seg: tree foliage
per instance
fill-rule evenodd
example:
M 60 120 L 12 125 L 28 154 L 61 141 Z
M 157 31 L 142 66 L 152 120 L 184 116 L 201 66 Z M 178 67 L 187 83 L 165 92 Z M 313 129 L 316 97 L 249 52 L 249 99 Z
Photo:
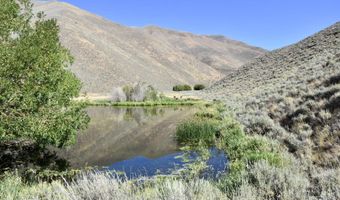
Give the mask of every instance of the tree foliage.
M 72 98 L 77 97 L 81 87 L 81 83 L 67 67 L 71 65 L 73 60 L 69 51 L 62 46 L 59 39 L 59 28 L 55 19 L 45 19 L 43 13 L 33 14 L 32 9 L 32 5 L 29 0 L 0 0 L 0 118 L 0 142 L 11 140 L 23 139 L 27 139 L 35 141 L 42 145 L 54 145 L 60 147 L 72 143 L 75 139 L 78 130 L 86 127 L 89 119 L 81 104 L 72 101 Z

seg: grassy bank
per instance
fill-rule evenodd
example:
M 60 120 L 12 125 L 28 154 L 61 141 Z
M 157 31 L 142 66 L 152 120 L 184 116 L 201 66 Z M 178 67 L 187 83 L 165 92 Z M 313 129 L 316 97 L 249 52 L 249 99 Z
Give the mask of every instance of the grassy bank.
M 218 187 L 230 197 L 238 190 L 244 178 L 243 176 L 251 166 L 260 161 L 265 162 L 270 166 L 280 168 L 289 162 L 289 158 L 285 158 L 283 154 L 279 151 L 280 149 L 278 145 L 273 143 L 265 138 L 258 136 L 250 136 L 245 134 L 242 125 L 236 121 L 228 110 L 221 104 L 215 104 L 209 107 L 201 109 L 201 111 L 196 114 L 194 118 L 180 124 L 177 128 L 177 138 L 179 142 L 189 145 L 193 148 L 209 147 L 214 146 L 225 151 L 230 162 L 228 169 L 228 173 L 218 181 Z
M 204 101 L 198 100 L 178 100 L 172 99 L 168 98 L 170 99 L 165 99 L 154 101 L 131 101 L 119 102 L 115 102 L 108 100 L 107 100 L 85 101 L 84 103 L 89 106 L 130 106 L 137 106 L 135 107 L 142 106 L 167 106 L 186 105 L 193 105 L 200 104 L 204 103 Z
M 213 184 L 218 188 L 230 199 L 318 199 L 340 199 L 340 168 L 332 169 L 309 168 L 307 164 L 302 160 L 298 159 L 280 142 L 259 134 L 252 134 L 246 130 L 224 106 L 216 104 L 212 106 L 204 108 L 192 119 L 178 126 L 177 136 L 178 140 L 189 145 L 193 148 L 209 147 L 214 145 L 225 151 L 228 156 L 229 160 L 228 172 Z

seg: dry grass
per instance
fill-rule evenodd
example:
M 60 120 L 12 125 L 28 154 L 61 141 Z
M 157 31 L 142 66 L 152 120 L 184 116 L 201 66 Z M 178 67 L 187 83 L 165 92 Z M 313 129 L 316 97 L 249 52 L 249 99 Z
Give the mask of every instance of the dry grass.
M 216 187 L 208 181 L 200 179 L 195 179 L 188 181 L 184 179 L 178 179 L 173 177 L 153 178 L 142 178 L 130 181 L 120 178 L 115 175 L 108 173 L 91 173 L 89 174 L 84 174 L 75 181 L 62 183 L 63 182 L 42 183 L 31 186 L 25 185 L 18 177 L 12 176 L 7 177 L 0 184 L 0 194 L 2 194 L 0 198 L 8 200 L 13 199 L 19 200 L 44 199 L 48 200 L 52 199 L 65 200 L 80 200 L 85 199 L 108 200 L 116 199 L 119 200 L 132 200 L 165 199 L 163 200 L 192 199 L 210 200 L 217 199 L 226 199 L 226 196 Z

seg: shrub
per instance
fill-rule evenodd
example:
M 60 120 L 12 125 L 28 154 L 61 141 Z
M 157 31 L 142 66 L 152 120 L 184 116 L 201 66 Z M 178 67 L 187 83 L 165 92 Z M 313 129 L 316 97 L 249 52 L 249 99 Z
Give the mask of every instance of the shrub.
M 205 85 L 201 84 L 197 84 L 195 85 L 194 86 L 194 90 L 201 90 L 205 89 Z
M 4 179 L 0 184 L 0 199 L 34 200 L 37 199 L 61 199 L 65 200 L 96 199 L 106 200 L 113 199 L 135 200 L 150 199 L 219 199 L 223 200 L 228 198 L 213 184 L 207 180 L 195 178 L 196 179 L 187 180 L 170 176 L 159 178 L 155 177 L 151 178 L 141 177 L 139 179 L 127 180 L 125 178 L 121 178 L 116 174 L 101 172 L 92 172 L 94 173 L 83 174 L 73 181 L 63 183 L 58 181 L 54 181 L 51 183 L 42 182 L 38 184 L 25 184 L 20 178 L 13 175 L 5 177 Z
M 184 84 L 186 85 L 176 85 L 173 87 L 173 91 L 188 91 L 192 90 L 191 86 Z
M 299 163 L 285 168 L 280 168 L 273 166 L 269 165 L 266 161 L 261 161 L 256 163 L 247 170 L 247 172 L 243 174 L 241 186 L 234 192 L 229 196 L 233 196 L 233 199 L 245 199 L 241 197 L 248 196 L 249 199 L 319 199 L 314 197 L 310 196 L 309 191 L 310 183 L 308 179 L 308 176 L 300 165 Z

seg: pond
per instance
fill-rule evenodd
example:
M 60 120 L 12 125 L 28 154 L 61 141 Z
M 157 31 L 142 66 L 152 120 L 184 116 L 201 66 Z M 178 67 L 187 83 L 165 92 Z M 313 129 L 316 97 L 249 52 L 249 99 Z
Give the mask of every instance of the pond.
M 82 132 L 78 136 L 77 143 L 69 148 L 59 151 L 58 155 L 69 161 L 71 167 L 80 168 L 88 166 L 94 167 L 105 168 L 111 170 L 122 171 L 126 173 L 128 177 L 142 175 L 151 176 L 157 173 L 167 174 L 176 168 L 183 167 L 184 163 L 180 157 L 183 153 L 180 150 L 175 138 L 176 126 L 185 120 L 193 116 L 198 109 L 192 106 L 181 106 L 179 107 L 89 107 L 87 111 L 91 119 L 88 129 Z M 211 150 L 214 155 L 208 162 L 213 164 L 217 171 L 224 170 L 227 161 L 224 155 L 215 150 Z

